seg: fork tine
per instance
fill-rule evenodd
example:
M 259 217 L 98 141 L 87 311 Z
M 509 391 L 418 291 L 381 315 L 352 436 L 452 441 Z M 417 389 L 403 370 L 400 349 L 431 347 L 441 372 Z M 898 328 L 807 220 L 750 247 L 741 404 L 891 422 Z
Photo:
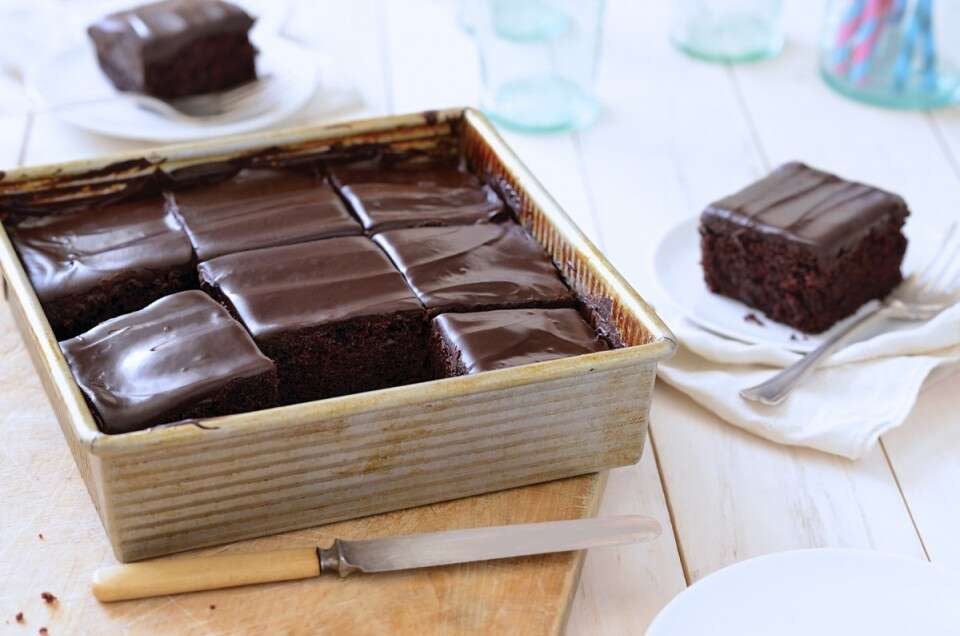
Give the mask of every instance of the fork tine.
M 957 223 L 955 222 L 949 226 L 941 243 L 935 255 L 920 273 L 916 275 L 915 282 L 920 288 L 916 291 L 921 294 L 931 293 L 935 290 L 957 260 L 958 254 L 960 254 L 960 242 L 954 240 L 957 230 Z

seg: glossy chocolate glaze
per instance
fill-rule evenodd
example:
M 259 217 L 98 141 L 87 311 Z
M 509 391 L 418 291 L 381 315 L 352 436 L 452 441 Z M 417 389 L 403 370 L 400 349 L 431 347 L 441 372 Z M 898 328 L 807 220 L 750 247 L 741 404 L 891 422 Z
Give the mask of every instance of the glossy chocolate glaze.
M 343 196 L 351 205 L 367 231 L 376 232 L 398 228 L 437 225 L 461 225 L 500 220 L 509 217 L 504 204 L 491 188 L 483 184 L 474 176 L 452 166 L 432 165 L 383 168 L 344 167 L 331 169 L 331 176 Z
M 267 248 L 227 255 L 199 264 L 201 282 L 225 296 L 249 330 L 258 338 L 351 319 L 395 312 L 422 311 L 422 306 L 386 256 L 366 237 L 341 237 L 286 246 Z
M 761 180 L 732 195 L 711 204 L 703 213 L 702 222 L 708 226 L 718 221 L 727 222 L 808 246 L 821 256 L 828 256 L 858 241 L 877 224 L 893 220 L 902 222 L 909 212 L 903 199 L 897 195 L 864 184 L 848 181 L 797 162 L 791 162 L 783 165 Z
M 165 0 L 109 14 L 89 27 L 88 33 L 97 46 L 112 46 L 116 43 L 123 42 L 123 53 L 129 57 L 136 56 L 145 63 L 164 59 L 177 54 L 184 46 L 198 39 L 219 34 L 248 32 L 255 20 L 238 6 L 218 0 Z
M 109 320 L 79 336 L 61 343 L 61 347 L 79 385 L 99 415 L 104 429 L 107 433 L 120 433 L 168 422 L 169 417 L 214 394 L 232 380 L 255 377 L 272 371 L 275 365 L 260 352 L 244 328 L 222 307 L 200 291 L 188 291 L 167 296 L 138 311 Z
M 560 278 L 559 273 L 538 244 L 518 224 L 507 223 L 462 226 L 417 228 L 387 231 L 376 235 L 374 239 L 387 253 L 402 272 L 410 285 L 427 308 L 433 310 L 467 310 L 480 308 L 546 304 L 558 305 L 573 301 L 573 295 Z
M 452 313 L 439 315 L 433 321 L 433 325 L 451 350 L 459 352 L 462 369 L 468 374 L 499 369 L 606 350 L 608 346 L 583 319 L 575 309 L 520 309 L 458 314 Z
M 40 300 L 44 302 L 77 295 L 119 277 L 150 276 L 152 272 L 161 272 L 193 262 L 193 254 L 190 243 L 177 218 L 164 210 L 161 198 L 122 203 L 97 209 L 27 218 L 11 230 L 11 237 Z
M 215 184 L 167 193 L 168 209 L 178 214 L 200 260 L 208 260 L 228 253 L 345 235 L 362 234 L 362 229 L 333 190 L 325 183 L 313 177 L 296 173 L 265 169 L 247 169 L 228 180 Z

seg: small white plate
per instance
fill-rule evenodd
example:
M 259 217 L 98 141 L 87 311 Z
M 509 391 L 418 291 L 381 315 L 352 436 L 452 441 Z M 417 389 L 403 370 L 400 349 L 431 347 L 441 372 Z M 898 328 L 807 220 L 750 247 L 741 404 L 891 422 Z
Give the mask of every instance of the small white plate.
M 264 97 L 272 102 L 269 108 L 250 117 L 235 121 L 211 123 L 175 121 L 144 109 L 125 99 L 101 99 L 119 95 L 98 66 L 93 49 L 89 44 L 65 51 L 41 62 L 28 70 L 27 80 L 51 110 L 61 119 L 85 130 L 114 137 L 138 140 L 170 142 L 186 141 L 253 131 L 272 125 L 293 115 L 305 106 L 317 89 L 320 65 L 318 54 L 291 41 L 276 37 L 257 38 L 257 70 L 260 77 L 270 74 L 272 91 Z
M 653 270 L 664 295 L 680 309 L 689 320 L 713 332 L 751 344 L 767 344 L 798 352 L 811 351 L 832 334 L 853 320 L 856 315 L 839 322 L 822 334 L 808 335 L 770 319 L 761 312 L 737 301 L 710 292 L 704 281 L 700 261 L 700 238 L 698 230 L 699 218 L 693 217 L 684 220 L 669 230 L 660 238 L 653 252 Z M 937 245 L 935 240 L 907 229 L 909 241 L 903 267 L 903 272 L 912 272 L 923 264 L 924 253 L 928 259 Z
M 647 636 L 673 636 L 681 634 L 709 634 L 713 636 L 848 636 L 856 634 L 875 636 L 901 636 L 907 634 L 922 634 L 926 636 L 954 636 L 960 633 L 960 577 L 926 561 L 869 551 L 841 549 L 812 549 L 766 555 L 733 565 L 705 577 L 674 598 L 657 616 L 646 632 Z

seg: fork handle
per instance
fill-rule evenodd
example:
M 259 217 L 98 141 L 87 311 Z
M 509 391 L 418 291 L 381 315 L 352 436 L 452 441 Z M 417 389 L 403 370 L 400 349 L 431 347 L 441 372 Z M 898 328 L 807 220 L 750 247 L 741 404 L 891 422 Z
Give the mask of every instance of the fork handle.
M 776 405 L 782 402 L 794 388 L 800 384 L 823 360 L 843 345 L 851 340 L 853 336 L 864 328 L 882 320 L 885 316 L 887 307 L 881 304 L 850 323 L 813 350 L 763 383 L 741 390 L 740 394 L 742 398 L 768 405 Z

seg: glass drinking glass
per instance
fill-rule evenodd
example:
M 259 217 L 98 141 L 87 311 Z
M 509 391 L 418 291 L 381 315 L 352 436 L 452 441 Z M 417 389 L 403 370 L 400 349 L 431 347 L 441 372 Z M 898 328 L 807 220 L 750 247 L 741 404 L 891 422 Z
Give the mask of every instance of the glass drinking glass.
M 784 39 L 781 21 L 781 0 L 674 0 L 671 36 L 676 46 L 693 57 L 716 62 L 746 62 L 774 57 L 782 48 Z
M 472 17 L 473 34 L 478 46 L 483 86 L 482 107 L 493 120 L 509 127 L 532 132 L 560 131 L 581 128 L 593 122 L 599 114 L 599 104 L 594 91 L 594 78 L 599 55 L 600 32 L 604 4 L 602 0 L 478 0 L 482 10 L 475 10 Z
M 823 78 L 832 88 L 849 97 L 879 106 L 908 109 L 927 109 L 960 103 L 960 3 L 956 0 L 833 0 L 828 6 L 821 44 L 820 70 Z

